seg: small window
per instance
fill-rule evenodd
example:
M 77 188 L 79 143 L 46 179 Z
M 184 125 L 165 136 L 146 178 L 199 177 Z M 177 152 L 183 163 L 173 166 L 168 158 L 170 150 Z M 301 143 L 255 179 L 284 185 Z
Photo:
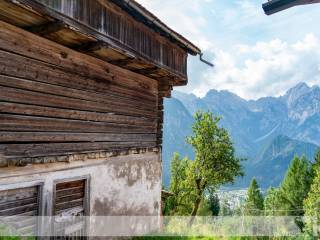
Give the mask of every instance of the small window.
M 81 180 L 76 180 L 59 182 L 55 184 L 54 195 L 53 214 L 56 218 L 54 225 L 54 235 L 59 237 L 64 236 L 69 238 L 67 239 L 74 239 L 84 238 L 86 235 L 86 230 L 87 226 L 85 216 L 88 216 L 88 207 L 89 203 L 88 192 L 88 179 L 79 179 Z M 65 217 L 69 217 L 67 221 Z
M 20 188 L 5 190 L 0 191 L 0 217 L 1 221 L 5 223 L 5 227 L 4 231 L 13 231 L 20 235 L 26 236 L 27 235 L 33 236 L 36 235 L 38 227 L 38 220 L 35 216 L 40 216 L 40 186 L 31 186 L 33 187 Z

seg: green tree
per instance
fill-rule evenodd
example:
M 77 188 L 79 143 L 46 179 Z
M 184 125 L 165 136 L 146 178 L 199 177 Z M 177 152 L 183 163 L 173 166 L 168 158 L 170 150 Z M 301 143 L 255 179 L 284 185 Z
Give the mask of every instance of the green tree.
M 244 207 L 244 211 L 245 215 L 250 216 L 256 216 L 261 215 L 262 212 L 264 208 L 264 199 L 259 187 L 259 186 L 255 178 L 253 178 L 248 189 L 247 197 L 245 203 Z
M 212 216 L 212 213 L 210 209 L 209 200 L 208 198 L 204 198 L 201 202 L 197 215 L 200 216 Z
M 310 190 L 307 197 L 304 201 L 304 208 L 306 217 L 306 229 L 309 233 L 313 233 L 314 229 L 314 226 L 320 226 L 320 169 L 318 169 Z M 320 229 L 317 229 L 317 236 L 319 236 L 320 234 Z
M 222 200 L 220 208 L 220 212 L 219 215 L 224 216 L 229 216 L 233 215 L 233 210 L 232 212 L 231 206 L 228 200 L 226 198 Z
M 313 164 L 312 165 L 312 177 L 315 178 L 317 174 L 317 171 L 320 170 L 320 150 L 318 150 L 315 156 L 315 160 Z
M 264 203 L 265 215 L 270 216 L 274 216 L 281 215 L 281 212 L 277 211 L 277 210 L 281 209 L 281 202 L 279 194 L 279 189 L 271 187 L 271 188 L 268 189 L 267 194 L 265 198 Z
M 212 214 L 212 216 L 218 216 L 220 211 L 220 202 L 219 198 L 217 194 L 213 192 L 210 192 L 208 198 L 208 200 L 209 208 Z
M 235 178 L 243 175 L 242 167 L 239 159 L 235 157 L 235 149 L 227 131 L 223 128 L 218 126 L 220 119 L 209 112 L 200 112 L 195 113 L 195 122 L 192 127 L 193 131 L 193 135 L 187 138 L 187 142 L 194 147 L 196 157 L 192 165 L 192 170 L 189 174 L 188 179 L 190 180 L 190 184 L 194 190 L 195 197 L 191 216 L 196 216 L 197 213 L 205 192 L 210 189 L 216 189 L 223 184 L 234 182 Z M 192 225 L 193 220 L 189 221 Z
M 177 215 L 175 214 L 182 215 L 189 214 L 192 208 L 192 190 L 187 179 L 188 170 L 193 162 L 186 157 L 182 159 L 178 153 L 174 153 L 171 163 L 171 175 L 169 191 L 174 194 L 166 200 L 166 212 L 165 210 L 166 215 Z
M 302 218 L 304 214 L 303 206 L 303 202 L 307 195 L 310 190 L 311 183 L 313 178 L 313 174 L 312 167 L 310 163 L 304 156 L 300 158 L 296 156 L 291 163 L 284 179 L 280 187 L 279 195 L 280 197 L 282 211 L 280 213 L 284 216 L 294 216 L 297 217 L 295 221 L 302 233 L 304 225 Z
M 283 210 L 282 215 L 293 216 L 301 216 L 304 214 L 303 210 L 303 201 L 307 196 L 308 192 L 309 192 L 312 179 L 312 172 L 310 164 L 305 157 L 300 158 L 296 156 L 291 163 L 284 179 L 280 187 L 279 195 L 281 199 L 282 207 Z

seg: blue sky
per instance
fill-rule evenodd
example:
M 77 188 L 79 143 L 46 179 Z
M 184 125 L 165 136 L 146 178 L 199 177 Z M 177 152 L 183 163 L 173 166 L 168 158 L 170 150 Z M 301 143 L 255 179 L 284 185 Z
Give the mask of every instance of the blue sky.
M 206 58 L 215 63 L 216 67 L 212 69 L 203 64 L 196 57 L 189 57 L 189 84 L 185 87 L 176 88 L 177 90 L 195 94 L 203 97 L 209 89 L 229 90 L 247 99 L 255 99 L 266 96 L 278 96 L 284 94 L 286 90 L 302 81 L 312 85 L 320 83 L 320 4 L 295 7 L 271 16 L 266 16 L 261 8 L 262 0 L 254 0 L 137 0 L 143 5 L 154 13 L 172 28 L 189 39 L 201 48 L 205 54 Z

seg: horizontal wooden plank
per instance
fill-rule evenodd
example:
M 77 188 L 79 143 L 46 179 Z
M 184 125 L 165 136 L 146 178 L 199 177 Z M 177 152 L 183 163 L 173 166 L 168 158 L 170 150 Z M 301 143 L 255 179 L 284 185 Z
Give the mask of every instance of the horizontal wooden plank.
M 38 209 L 35 210 L 26 212 L 11 216 L 3 217 L 3 220 L 7 222 L 15 222 L 22 221 L 24 219 L 31 217 L 38 216 L 38 211 L 39 213 Z
M 14 189 L 10 190 L 0 191 L 0 204 L 11 202 L 19 201 L 20 200 L 32 198 L 37 197 L 38 193 L 38 191 L 37 187 L 32 187 L 28 188 L 24 188 Z
M 157 138 L 156 134 L 117 134 L 95 133 L 69 133 L 71 132 L 63 133 L 41 132 L 4 132 L 0 131 L 0 142 L 109 142 L 130 142 L 134 141 L 151 142 L 155 142 Z
M 141 100 L 139 101 L 137 100 L 135 101 L 102 93 L 98 93 L 90 92 L 84 90 L 74 89 L 69 87 L 65 87 L 57 85 L 39 82 L 15 77 L 5 76 L 0 74 L 0 85 L 3 86 L 16 88 L 28 90 L 53 95 L 61 96 L 74 99 L 83 100 L 89 101 L 98 104 L 106 104 L 111 107 L 114 106 L 126 108 L 133 108 L 138 110 L 143 110 L 152 112 L 156 112 L 155 111 L 156 102 L 154 101 L 152 105 L 144 104 L 145 102 Z
M 80 53 L 64 47 L 51 41 L 47 40 L 3 22 L 0 22 L 0 45 L 2 49 L 15 52 L 15 53 L 39 60 L 53 65 L 57 67 L 61 67 L 67 71 L 83 75 L 95 79 L 101 79 L 110 81 L 110 77 L 106 77 L 111 75 L 115 76 L 112 81 L 117 84 L 123 84 L 124 86 L 128 86 L 128 84 L 135 84 L 153 89 L 157 92 L 158 83 L 154 80 L 121 68 L 111 65 L 93 57 Z
M 123 150 L 133 148 L 152 148 L 156 147 L 156 143 L 152 142 L 105 142 L 89 143 L 83 142 L 85 143 L 65 143 L 35 144 L 0 144 L 0 150 L 7 158 L 26 157 L 38 157 L 47 156 L 64 155 L 68 154 L 89 152 L 100 151 L 108 151 Z
M 78 187 L 74 187 L 66 189 L 58 190 L 56 192 L 56 198 L 66 197 L 71 196 L 75 194 L 83 193 L 83 191 L 84 191 L 82 186 Z
M 0 47 L 0 73 L 4 75 L 10 75 L 8 76 L 18 77 L 44 83 L 86 91 L 97 94 L 103 94 L 111 98 L 114 97 L 122 98 L 124 100 L 129 99 L 139 101 L 150 101 L 154 102 L 156 100 L 156 96 L 150 93 L 143 91 L 143 89 L 132 89 L 127 86 L 118 86 L 108 81 L 101 81 L 98 79 L 92 79 L 79 75 L 76 73 L 69 73 L 48 64 L 31 59 L 12 53 L 4 51 L 3 52 Z
M 80 199 L 82 199 L 84 197 L 84 193 L 77 193 L 79 194 L 75 194 L 62 197 L 58 198 L 56 198 L 56 202 L 57 204 L 64 203 L 75 200 Z
M 78 213 L 78 216 L 84 216 L 84 208 L 83 206 L 81 207 L 76 207 L 69 209 L 63 209 L 59 211 L 55 211 L 55 215 L 57 216 L 59 215 L 63 215 L 61 214 L 65 215 L 69 213 L 75 214 L 73 213 L 76 212 Z M 64 232 L 65 227 L 62 226 L 62 228 L 55 228 L 55 231 L 58 232 L 62 230 Z
M 115 105 L 111 105 L 83 100 L 74 99 L 66 97 L 59 96 L 25 90 L 0 86 L 0 90 L 1 94 L 0 97 L 0 101 L 4 101 L 36 105 L 52 107 L 86 111 L 93 111 L 111 114 L 119 114 L 127 116 L 145 117 L 156 118 L 156 112 L 145 110 L 141 110 L 128 107 L 119 106 Z
M 25 116 L 6 114 L 0 114 L 0 131 L 10 131 L 14 132 L 18 131 L 25 132 L 67 132 L 100 133 L 127 133 L 125 134 L 134 133 L 156 133 L 156 129 L 149 127 L 129 125 L 111 123 L 99 122 L 94 122 L 74 120 L 70 120 L 58 119 L 39 117 Z
M 26 227 L 35 225 L 37 222 L 37 217 L 35 216 L 10 216 L 9 218 L 5 218 L 5 223 L 9 224 L 10 225 L 16 229 L 26 228 L 24 227 Z
M 47 21 L 46 19 L 38 14 L 31 12 L 24 8 L 19 6 L 18 5 L 6 0 L 2 0 L 1 2 L 0 0 L 0 9 L 6 11 L 0 11 L 0 19 L 20 27 L 25 27 L 35 24 L 33 25 L 38 25 L 43 23 Z
M 38 228 L 36 223 L 33 225 L 27 226 L 18 230 L 19 234 L 23 236 L 28 236 L 32 238 L 36 235 L 37 231 Z
M 11 216 L 16 215 L 27 212 L 37 210 L 39 208 L 38 204 L 33 204 L 35 203 L 19 207 L 13 209 L 1 210 L 0 212 L 0 216 Z
M 5 210 L 6 210 L 18 207 L 25 206 L 23 205 L 37 204 L 38 200 L 37 196 L 32 198 L 27 198 L 19 200 L 13 201 L 8 202 L 0 204 L 0 211 Z
M 73 188 L 77 187 L 76 188 L 82 187 L 82 189 L 85 185 L 85 180 L 78 180 L 74 181 L 71 181 L 63 182 L 56 184 L 56 191 L 64 190 L 66 189 Z
M 72 201 L 56 204 L 55 205 L 55 211 L 58 211 L 70 209 L 77 207 L 79 207 L 83 206 L 84 202 L 84 201 L 83 197 L 82 199 L 79 199 Z
M 22 115 L 38 116 L 43 117 L 48 117 L 65 119 L 82 120 L 87 121 L 102 122 L 106 122 L 123 124 L 132 125 L 141 125 L 151 127 L 157 127 L 157 121 L 149 118 L 139 117 L 135 117 L 120 115 L 104 113 L 85 111 L 74 110 L 57 108 L 32 105 L 23 104 L 6 102 L 0 102 L 0 113 L 12 113 Z

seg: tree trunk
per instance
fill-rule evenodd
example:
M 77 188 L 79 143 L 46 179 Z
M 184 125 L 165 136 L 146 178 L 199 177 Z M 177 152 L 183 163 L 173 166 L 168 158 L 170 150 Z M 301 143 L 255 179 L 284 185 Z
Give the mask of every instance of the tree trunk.
M 202 199 L 202 195 L 204 190 L 202 189 L 204 189 L 201 184 L 201 179 L 196 179 L 197 193 L 197 197 L 195 201 L 193 209 L 191 214 L 191 218 L 188 225 L 191 226 L 192 226 L 193 223 L 196 215 L 197 215 L 198 210 Z
M 202 200 L 201 196 L 198 196 L 198 197 L 195 202 L 193 210 L 191 214 L 191 216 L 196 216 L 198 210 L 201 202 L 201 198 Z
M 197 214 L 202 198 L 202 194 L 199 194 L 194 204 L 194 206 L 191 214 L 191 218 L 189 222 L 189 226 L 193 226 L 192 225 L 194 221 L 195 217 Z

